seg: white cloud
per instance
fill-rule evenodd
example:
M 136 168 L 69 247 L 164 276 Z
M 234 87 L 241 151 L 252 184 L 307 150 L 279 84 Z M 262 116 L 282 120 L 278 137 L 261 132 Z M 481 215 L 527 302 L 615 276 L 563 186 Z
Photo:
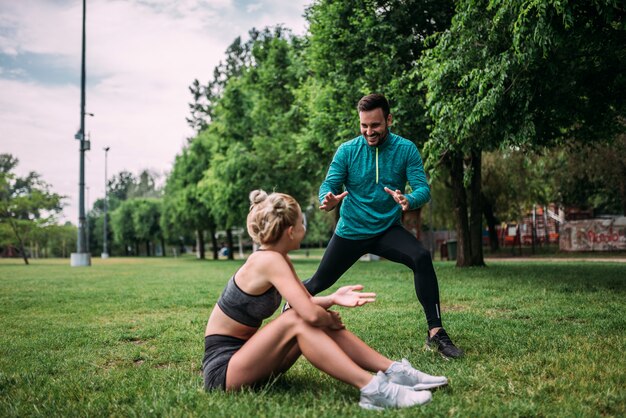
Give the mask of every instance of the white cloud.
M 249 4 L 246 8 L 246 12 L 248 13 L 252 13 L 262 9 L 262 4 L 260 3 L 252 3 L 254 4 Z

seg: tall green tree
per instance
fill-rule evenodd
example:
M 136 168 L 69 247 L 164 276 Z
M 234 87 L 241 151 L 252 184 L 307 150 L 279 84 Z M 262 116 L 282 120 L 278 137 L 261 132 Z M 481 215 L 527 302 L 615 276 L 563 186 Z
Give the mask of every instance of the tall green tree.
M 153 242 L 157 240 L 161 241 L 164 256 L 165 250 L 164 235 L 161 228 L 162 200 L 153 198 L 137 198 L 124 201 L 112 214 L 111 221 L 114 238 L 125 246 L 126 255 L 129 255 L 128 248 L 134 248 L 134 255 L 139 255 L 139 243 L 144 243 L 147 256 L 155 254 Z
M 248 194 L 252 189 L 259 188 L 289 193 L 300 200 L 309 195 L 307 172 L 301 170 L 302 163 L 297 153 L 294 135 L 302 129 L 303 121 L 299 112 L 294 108 L 295 94 L 304 76 L 301 56 L 302 42 L 281 26 L 260 31 L 251 30 L 249 40 L 243 47 L 237 40 L 237 48 L 233 48 L 237 57 L 226 61 L 233 62 L 237 71 L 231 68 L 229 76 L 221 88 L 221 96 L 216 100 L 210 125 L 195 139 L 205 143 L 210 150 L 210 164 L 199 186 L 200 195 L 205 204 L 210 207 L 215 220 L 227 230 L 228 246 L 232 248 L 231 228 L 243 226 L 248 209 Z
M 359 134 L 356 104 L 363 95 L 376 92 L 385 94 L 391 102 L 395 132 L 420 144 L 427 139 L 427 120 L 421 92 L 416 89 L 412 70 L 424 47 L 424 39 L 433 33 L 444 30 L 449 26 L 454 10 L 452 1 L 382 0 L 320 0 L 313 3 L 305 13 L 309 26 L 306 60 L 311 76 L 298 95 L 299 105 L 306 109 L 307 125 L 298 139 L 300 154 L 314 172 L 318 184 L 323 177 L 333 154 L 339 144 Z
M 136 233 L 133 220 L 133 213 L 136 200 L 126 200 L 120 204 L 116 210 L 111 213 L 111 226 L 115 240 L 123 245 L 125 255 L 130 255 L 129 249 L 133 248 L 135 256 L 139 254 L 139 238 Z
M 58 214 L 62 208 L 62 197 L 50 190 L 50 186 L 42 180 L 40 175 L 32 171 L 25 177 L 19 176 L 13 171 L 20 161 L 10 154 L 0 154 L 0 223 L 8 225 L 13 234 L 25 264 L 29 264 L 25 246 L 25 242 L 30 236 L 35 234 L 38 229 L 54 223 Z
M 197 133 L 207 128 L 210 118 L 210 104 L 208 96 L 207 88 L 200 83 L 198 79 L 195 79 L 189 87 L 189 90 L 193 98 L 192 102 L 188 104 L 190 111 L 190 116 L 186 118 L 188 125 Z M 187 140 L 192 141 L 192 137 Z
M 124 170 L 112 176 L 107 183 L 107 215 L 110 221 L 110 214 L 114 212 L 123 202 L 129 199 L 142 198 L 161 198 L 163 194 L 163 190 L 157 185 L 161 174 L 149 169 L 142 169 L 137 176 L 128 171 Z M 87 214 L 87 236 L 89 244 L 89 249 L 91 253 L 98 253 L 103 249 L 104 231 L 104 198 L 96 200 Z M 122 253 L 124 244 L 117 241 L 110 228 L 107 228 L 107 241 L 110 254 Z
M 526 150 L 574 141 L 590 141 L 610 139 L 623 129 L 625 79 L 624 75 L 626 58 L 624 22 L 624 8 L 613 1 L 564 2 L 553 0 L 463 0 L 458 2 L 450 29 L 433 36 L 430 49 L 425 52 L 414 72 L 416 78 L 422 79 L 421 87 L 427 90 L 427 103 L 432 129 L 426 149 L 430 168 L 434 173 L 440 164 L 445 164 L 450 172 L 457 217 L 458 252 L 457 266 L 484 265 L 482 253 L 481 155 L 483 151 L 511 147 Z
M 49 252 L 49 256 L 56 257 L 69 258 L 72 251 L 76 248 L 77 232 L 77 227 L 68 222 L 63 225 L 53 224 L 46 227 L 46 229 L 49 235 L 48 246 Z
M 114 175 L 107 181 L 108 195 L 110 202 L 110 208 L 114 210 L 116 206 L 112 207 L 111 206 L 128 199 L 133 188 L 137 181 L 135 175 L 128 171 L 124 170 Z
M 132 200 L 133 204 L 134 202 L 132 215 L 133 227 L 136 239 L 145 243 L 147 256 L 156 255 L 153 244 L 154 240 L 161 240 L 163 255 L 165 255 L 165 246 L 163 242 L 163 235 L 160 228 L 161 206 L 161 200 L 150 198 L 141 198 Z
M 176 158 L 174 165 L 166 181 L 163 203 L 163 215 L 161 219 L 161 227 L 170 242 L 176 242 L 181 236 L 185 236 L 190 232 L 195 233 L 199 259 L 205 259 L 205 246 L 204 237 L 205 231 L 209 231 L 212 243 L 213 259 L 218 259 L 218 252 L 216 236 L 216 225 L 211 210 L 211 205 L 201 199 L 198 184 L 209 166 L 210 152 L 205 141 L 196 137 Z

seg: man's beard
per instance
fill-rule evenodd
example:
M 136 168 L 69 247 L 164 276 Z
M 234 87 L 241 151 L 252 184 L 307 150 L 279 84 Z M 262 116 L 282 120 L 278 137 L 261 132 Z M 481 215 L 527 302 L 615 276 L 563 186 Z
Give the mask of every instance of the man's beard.
M 368 144 L 369 146 L 369 141 L 368 138 L 378 138 L 378 142 L 375 144 L 370 146 L 380 146 L 384 144 L 388 137 L 389 131 L 387 128 L 384 133 L 384 134 L 373 137 L 372 136 L 366 137 L 366 140 L 368 140 Z

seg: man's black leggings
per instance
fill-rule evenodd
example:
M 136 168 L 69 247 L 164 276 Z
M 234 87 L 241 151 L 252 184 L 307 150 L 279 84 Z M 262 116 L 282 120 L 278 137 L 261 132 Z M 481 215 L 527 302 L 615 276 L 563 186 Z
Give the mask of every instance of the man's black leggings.
M 362 240 L 349 240 L 333 234 L 316 273 L 303 284 L 313 296 L 332 286 L 362 255 L 370 253 L 407 266 L 413 271 L 415 290 L 418 299 L 422 305 L 425 313 L 429 329 L 442 326 L 439 307 L 439 292 L 437 279 L 432 262 L 431 255 L 413 235 L 399 224 L 390 228 L 382 234 L 374 237 Z

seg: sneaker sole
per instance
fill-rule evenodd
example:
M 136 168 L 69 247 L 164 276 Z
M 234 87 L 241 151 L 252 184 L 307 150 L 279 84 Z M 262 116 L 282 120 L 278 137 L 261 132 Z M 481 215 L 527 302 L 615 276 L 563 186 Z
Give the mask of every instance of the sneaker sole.
M 359 406 L 364 409 L 371 410 L 382 411 L 388 408 L 381 407 L 371 404 L 367 404 L 359 402 Z M 433 398 L 431 398 L 426 401 L 425 402 L 413 405 L 412 407 L 419 406 L 423 406 L 431 402 Z M 389 409 L 398 409 L 398 407 L 391 407 L 390 405 Z M 402 409 L 404 408 L 399 408 Z
M 370 404 L 367 404 L 359 402 L 359 406 L 364 409 L 371 410 L 381 411 L 385 409 L 385 408 Z
M 452 359 L 457 359 L 454 357 L 449 357 L 445 355 L 440 351 L 437 349 L 432 347 L 427 344 L 425 344 L 425 349 L 432 352 L 437 352 L 444 360 L 449 361 Z M 458 358 L 460 358 L 459 356 Z
M 448 385 L 448 384 L 447 380 L 445 383 L 441 383 L 423 384 L 419 384 L 412 387 L 412 389 L 416 391 L 425 390 L 429 390 L 438 388 L 443 387 Z

